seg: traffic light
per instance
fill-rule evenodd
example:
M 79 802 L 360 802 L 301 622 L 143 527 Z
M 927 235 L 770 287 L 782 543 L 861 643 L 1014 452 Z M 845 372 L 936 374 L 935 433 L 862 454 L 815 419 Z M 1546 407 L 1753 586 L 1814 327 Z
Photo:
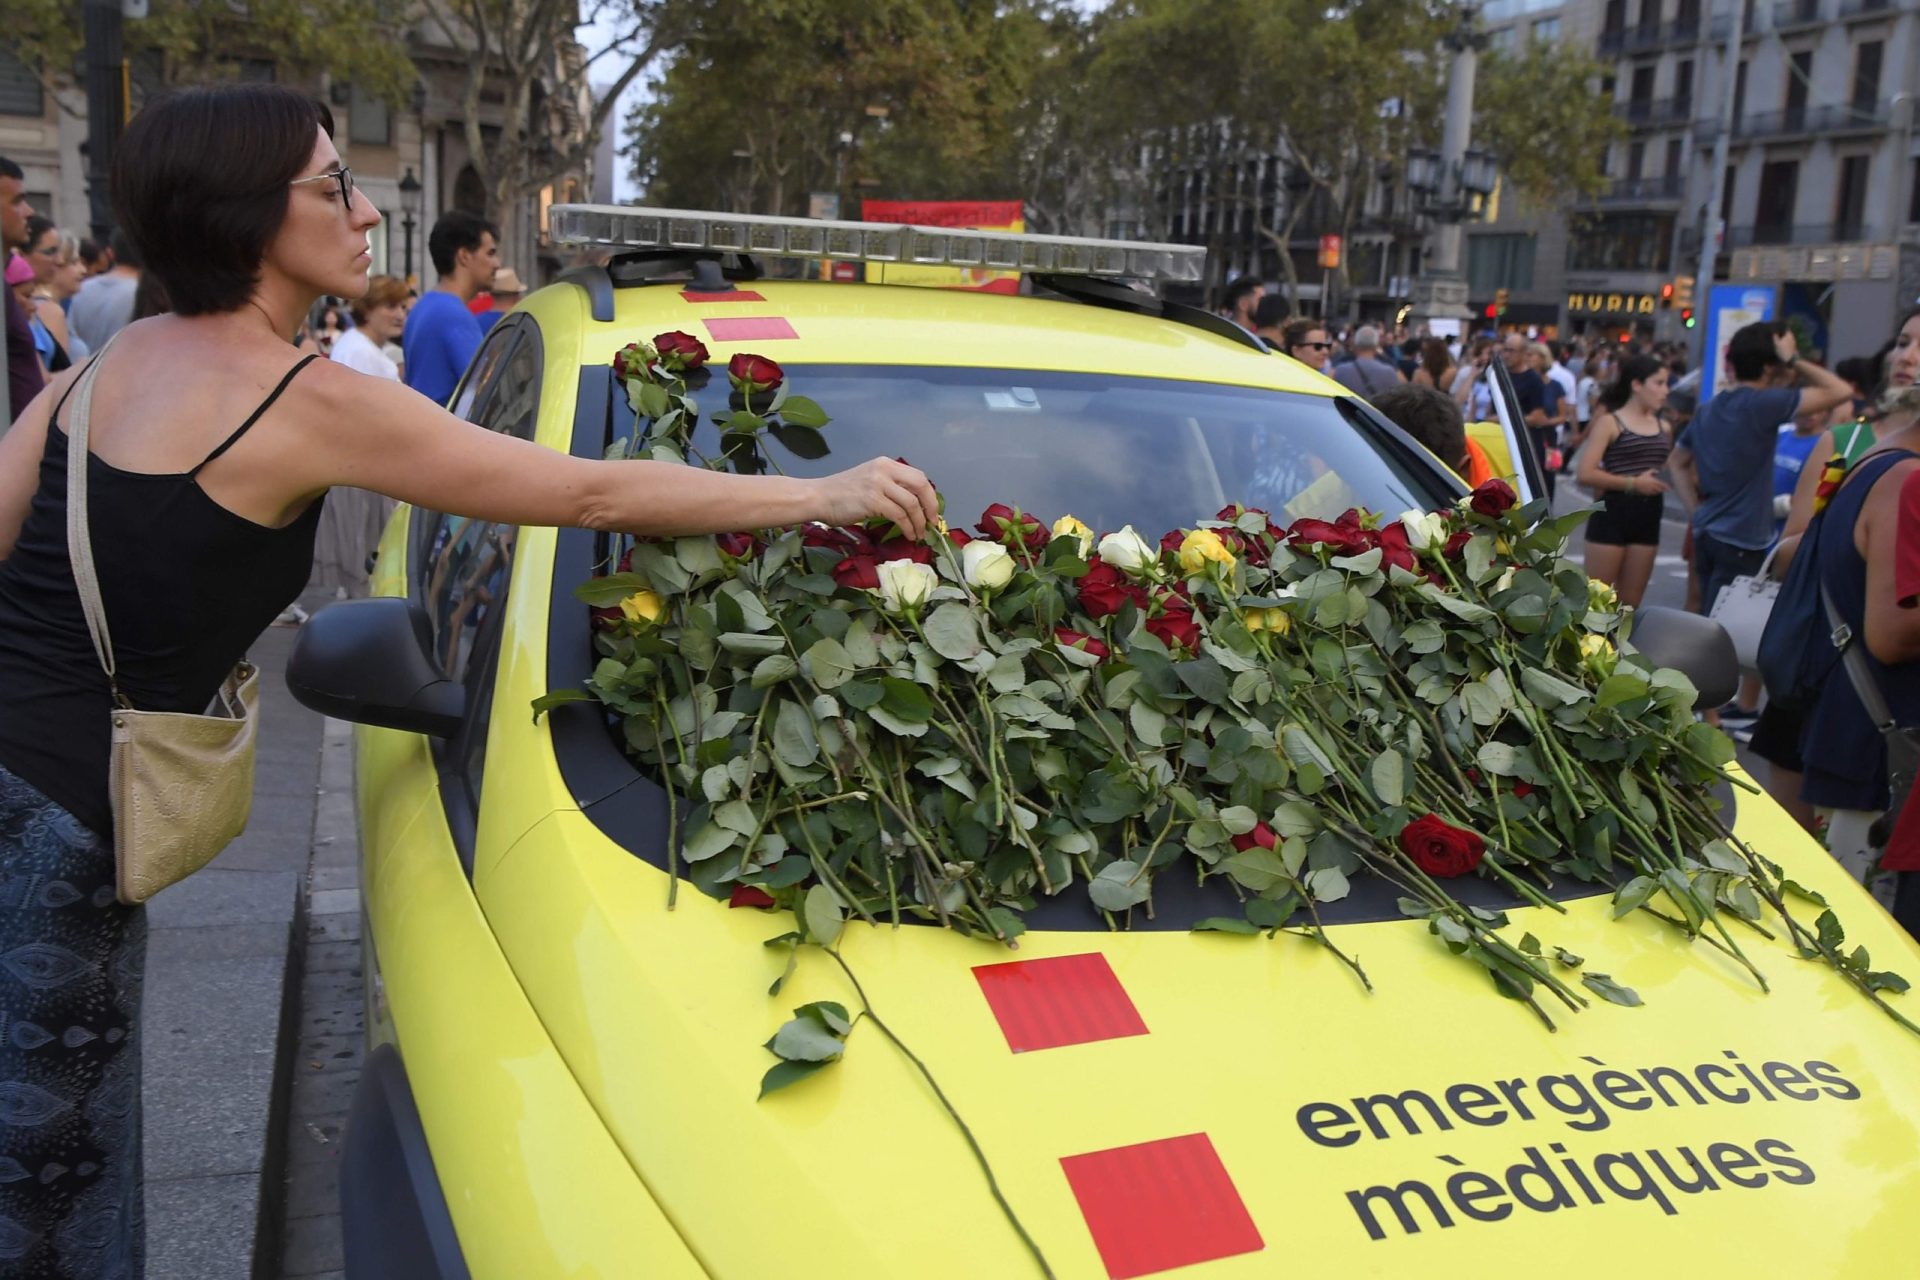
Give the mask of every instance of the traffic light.
M 1685 329 L 1693 329 L 1696 324 L 1695 314 L 1693 308 L 1689 307 L 1681 310 L 1681 321 Z
M 1662 284 L 1660 292 L 1660 306 L 1664 309 L 1670 308 L 1675 304 L 1676 286 L 1672 281 Z
M 1695 276 L 1677 276 L 1673 283 L 1673 305 L 1686 310 L 1692 310 L 1694 301 Z
M 1508 305 L 1509 291 L 1506 287 L 1496 289 L 1493 314 L 1497 316 L 1505 314 Z

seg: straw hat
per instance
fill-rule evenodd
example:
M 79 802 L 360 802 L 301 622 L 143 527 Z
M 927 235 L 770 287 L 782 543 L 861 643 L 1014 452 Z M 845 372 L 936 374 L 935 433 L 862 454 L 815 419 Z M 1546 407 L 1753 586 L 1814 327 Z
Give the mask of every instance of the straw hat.
M 493 278 L 490 292 L 496 295 L 519 295 L 527 292 L 525 286 L 513 269 L 502 267 L 497 270 Z

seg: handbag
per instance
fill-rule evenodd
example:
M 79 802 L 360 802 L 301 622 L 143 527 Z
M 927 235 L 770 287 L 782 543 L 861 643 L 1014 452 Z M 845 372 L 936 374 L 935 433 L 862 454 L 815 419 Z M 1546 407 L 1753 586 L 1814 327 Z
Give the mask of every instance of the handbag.
M 1781 588 L 1781 582 L 1772 576 L 1771 570 L 1779 545 L 1777 541 L 1754 575 L 1737 575 L 1728 586 L 1723 587 L 1711 608 L 1710 617 L 1721 624 L 1732 639 L 1740 667 L 1747 672 L 1757 672 L 1760 643 Z
M 1869 828 L 1868 839 L 1873 848 L 1885 848 L 1920 771 L 1920 731 L 1897 725 L 1850 626 L 1843 621 L 1823 583 L 1821 594 L 1835 649 L 1840 652 L 1842 663 L 1866 714 L 1883 739 L 1887 753 L 1888 805 Z
M 138 711 L 118 687 L 111 639 L 100 595 L 87 518 L 88 432 L 93 385 L 108 343 L 80 376 L 69 426 L 67 496 L 69 556 L 83 613 L 112 695 L 109 797 L 113 820 L 117 898 L 126 905 L 138 904 L 204 866 L 246 827 L 252 798 L 259 694 L 257 669 L 243 659 L 227 676 L 205 714 Z

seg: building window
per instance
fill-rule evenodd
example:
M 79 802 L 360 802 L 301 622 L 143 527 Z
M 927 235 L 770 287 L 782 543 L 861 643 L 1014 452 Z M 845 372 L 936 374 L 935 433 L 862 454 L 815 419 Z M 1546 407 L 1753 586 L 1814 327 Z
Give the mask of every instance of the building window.
M 1920 222 L 1920 159 L 1916 159 L 1913 163 L 1913 179 L 1910 190 L 1910 200 L 1906 218 L 1907 223 Z
M 1626 24 L 1626 0 L 1607 0 L 1602 30 L 1610 35 L 1624 31 Z
M 1536 41 L 1554 41 L 1559 39 L 1561 32 L 1561 22 L 1558 15 L 1535 21 L 1531 28 L 1531 38 Z
M 1832 238 L 1837 241 L 1851 241 L 1869 238 L 1865 225 L 1871 157 L 1867 154 L 1846 155 L 1841 160 Z
M 45 110 L 44 95 L 40 80 L 31 69 L 11 54 L 0 49 L 0 114 L 31 117 L 42 117 Z
M 1644 173 L 1644 161 L 1645 147 L 1643 142 L 1635 141 L 1629 145 L 1627 153 L 1627 169 L 1626 176 L 1627 180 L 1632 181 L 1640 179 Z
M 1797 190 L 1798 162 L 1791 160 L 1766 162 L 1762 169 L 1754 223 L 1757 243 L 1784 243 L 1777 237 L 1793 226 Z
M 1856 49 L 1851 101 L 1856 109 L 1871 110 L 1878 101 L 1879 95 L 1884 43 L 1880 41 L 1862 42 Z
M 349 127 L 349 138 L 352 143 L 386 146 L 391 144 L 391 113 L 387 103 L 382 99 L 367 93 L 356 83 L 351 87 Z
M 1468 281 L 1470 292 L 1475 296 L 1489 296 L 1497 289 L 1531 290 L 1533 284 L 1536 238 L 1529 234 L 1487 234 L 1469 236 L 1468 241 Z
M 1691 58 L 1677 62 L 1675 69 L 1673 96 L 1676 110 L 1682 117 L 1691 115 L 1694 64 Z
M 1634 214 L 1610 214 L 1601 216 L 1576 232 L 1569 241 L 1567 268 L 1578 271 L 1625 271 L 1666 272 L 1670 266 L 1674 220 L 1670 215 Z
M 1745 118 L 1745 106 L 1749 67 L 1749 63 L 1743 60 L 1738 66 L 1736 72 L 1732 117 L 1736 124 Z
M 1488 46 L 1493 49 L 1505 51 L 1511 50 L 1514 44 L 1514 28 L 1509 26 L 1489 32 L 1487 38 Z
M 1669 179 L 1677 179 L 1683 176 L 1683 141 L 1678 138 L 1671 138 L 1666 145 L 1664 173 Z M 1676 190 L 1672 193 L 1677 195 L 1681 193 Z

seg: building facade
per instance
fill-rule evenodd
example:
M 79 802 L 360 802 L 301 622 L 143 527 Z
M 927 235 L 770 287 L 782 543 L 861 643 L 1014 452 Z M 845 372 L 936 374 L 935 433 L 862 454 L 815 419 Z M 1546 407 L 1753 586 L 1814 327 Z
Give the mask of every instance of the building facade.
M 1920 257 L 1909 242 L 1917 216 L 1912 98 L 1920 85 L 1920 13 L 1903 0 L 1744 0 L 1738 58 L 1727 57 L 1737 14 L 1693 0 L 1492 0 L 1482 15 L 1494 43 L 1551 37 L 1576 42 L 1612 68 L 1597 100 L 1620 115 L 1628 130 L 1606 158 L 1611 186 L 1596 199 L 1564 210 L 1532 211 L 1509 206 L 1468 233 L 1468 271 L 1475 307 L 1484 310 L 1498 288 L 1509 290 L 1507 321 L 1572 333 L 1612 333 L 1676 339 L 1689 336 L 1685 302 L 1690 280 L 1696 307 L 1704 307 L 1712 279 L 1771 289 L 1778 314 L 1797 318 L 1829 359 L 1870 352 L 1884 341 L 1896 312 L 1920 295 Z M 1713 168 L 1724 108 L 1731 108 L 1724 168 Z M 1721 209 L 1711 228 L 1706 214 L 1717 187 Z M 1713 246 L 1711 273 L 1702 273 L 1702 249 Z
M 532 284 L 543 282 L 571 263 L 546 235 L 546 212 L 552 203 L 584 199 L 592 180 L 590 159 L 509 209 L 491 209 L 468 152 L 463 105 L 471 58 L 421 29 L 410 40 L 410 52 L 422 78 L 410 103 L 400 109 L 326 76 L 298 76 L 266 59 L 242 64 L 248 78 L 278 81 L 327 101 L 336 121 L 336 146 L 361 189 L 384 216 L 370 234 L 375 271 L 414 279 L 423 290 L 438 281 L 427 250 L 427 236 L 440 214 L 458 207 L 489 214 L 501 226 L 501 260 Z M 87 133 L 84 87 L 59 81 L 50 90 L 31 69 L 0 49 L 0 153 L 20 164 L 26 174 L 25 189 L 35 209 L 83 236 L 90 220 L 83 147 Z M 557 91 L 540 96 L 539 123 L 560 150 L 583 138 L 589 114 L 582 104 Z M 132 110 L 159 87 L 156 64 L 131 51 L 128 80 Z M 409 218 L 401 189 L 409 173 L 420 186 L 419 212 Z M 499 104 L 482 100 L 482 130 L 497 130 L 502 124 Z M 580 56 L 578 46 L 555 52 L 557 57 Z M 555 85 L 569 83 L 565 74 L 554 76 Z

